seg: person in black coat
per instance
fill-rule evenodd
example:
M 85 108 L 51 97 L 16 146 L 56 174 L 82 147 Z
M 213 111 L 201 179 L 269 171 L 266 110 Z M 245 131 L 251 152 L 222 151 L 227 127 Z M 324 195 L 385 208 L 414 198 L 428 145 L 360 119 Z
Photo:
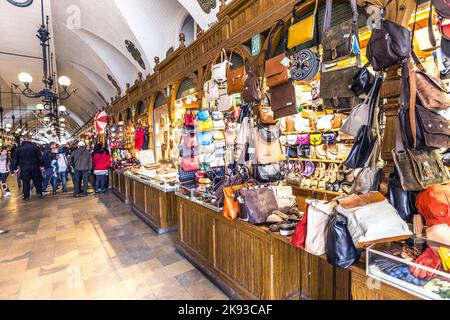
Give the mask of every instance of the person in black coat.
M 28 201 L 30 197 L 30 184 L 32 180 L 39 198 L 42 198 L 42 189 L 41 174 L 44 164 L 42 153 L 38 146 L 32 142 L 32 136 L 26 136 L 23 143 L 15 151 L 13 157 L 13 171 L 17 174 L 19 166 L 23 189 L 23 200 Z

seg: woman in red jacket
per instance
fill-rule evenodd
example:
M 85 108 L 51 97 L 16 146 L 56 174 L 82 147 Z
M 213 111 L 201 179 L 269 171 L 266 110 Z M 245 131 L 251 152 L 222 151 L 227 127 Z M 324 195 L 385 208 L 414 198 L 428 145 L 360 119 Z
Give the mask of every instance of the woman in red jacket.
M 94 154 L 93 159 L 93 165 L 94 175 L 96 176 L 95 183 L 95 189 L 96 193 L 103 193 L 107 191 L 105 187 L 106 183 L 106 179 L 108 175 L 109 171 L 108 170 L 112 163 L 110 157 L 103 148 Z

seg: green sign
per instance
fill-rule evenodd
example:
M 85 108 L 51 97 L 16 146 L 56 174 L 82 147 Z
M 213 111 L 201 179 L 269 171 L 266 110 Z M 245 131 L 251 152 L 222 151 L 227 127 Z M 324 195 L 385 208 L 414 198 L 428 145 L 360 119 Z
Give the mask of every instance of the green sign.
M 260 54 L 261 50 L 261 42 L 262 44 L 261 38 L 261 34 L 258 34 L 252 37 L 252 56 L 257 56 Z

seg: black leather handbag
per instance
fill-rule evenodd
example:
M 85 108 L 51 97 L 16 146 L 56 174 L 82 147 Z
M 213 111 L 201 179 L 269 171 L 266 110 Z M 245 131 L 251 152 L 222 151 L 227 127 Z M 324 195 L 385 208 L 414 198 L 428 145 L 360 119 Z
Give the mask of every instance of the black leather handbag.
M 369 64 L 368 63 L 362 67 L 354 77 L 351 85 L 351 89 L 357 96 L 361 96 L 363 94 L 369 95 L 370 92 L 373 86 L 375 81 L 375 77 L 368 69 Z
M 360 260 L 361 251 L 356 248 L 354 244 L 347 228 L 347 219 L 343 216 L 339 214 L 335 214 L 331 216 L 328 225 L 328 229 L 326 245 L 327 253 L 327 261 L 332 265 L 340 268 L 347 269 Z
M 369 107 L 369 116 L 368 123 L 360 128 L 357 135 L 356 140 L 344 165 L 348 168 L 354 169 L 363 168 L 367 162 L 374 148 L 377 141 L 378 137 L 374 124 L 375 116 L 379 102 L 379 98 L 382 80 L 381 76 L 376 78 L 375 87 L 370 98 Z
M 413 223 L 413 216 L 419 213 L 416 208 L 416 200 L 419 193 L 417 192 L 412 192 L 404 191 L 402 187 L 400 178 L 397 172 L 393 172 L 389 177 L 388 188 L 388 195 L 389 201 L 393 207 L 397 210 L 401 218 L 405 221 L 409 223 Z
M 381 22 L 381 27 L 378 29 L 374 29 L 368 44 L 367 47 L 367 57 L 372 66 L 375 71 L 382 71 L 392 66 L 401 64 L 411 55 L 411 31 L 404 27 L 394 22 L 382 19 Z

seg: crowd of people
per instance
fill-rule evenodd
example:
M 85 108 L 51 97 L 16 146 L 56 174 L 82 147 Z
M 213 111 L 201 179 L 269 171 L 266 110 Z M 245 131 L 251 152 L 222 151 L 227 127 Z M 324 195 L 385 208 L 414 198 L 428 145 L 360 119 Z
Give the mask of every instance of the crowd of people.
M 72 180 L 74 187 L 74 197 L 88 197 L 89 176 L 94 175 L 94 182 L 92 186 L 96 193 L 105 193 L 108 188 L 108 172 L 112 162 L 108 150 L 101 144 L 97 145 L 92 153 L 83 141 L 73 144 L 63 146 L 53 142 L 49 144 L 40 146 L 32 142 L 32 136 L 25 136 L 21 145 L 10 149 L 2 148 L 0 154 L 0 174 L 3 197 L 11 197 L 11 190 L 7 183 L 8 177 L 17 175 L 18 188 L 22 188 L 24 202 L 28 201 L 32 190 L 35 189 L 38 197 L 42 198 L 50 194 L 57 195 L 59 189 L 63 194 L 68 192 L 68 181 Z

